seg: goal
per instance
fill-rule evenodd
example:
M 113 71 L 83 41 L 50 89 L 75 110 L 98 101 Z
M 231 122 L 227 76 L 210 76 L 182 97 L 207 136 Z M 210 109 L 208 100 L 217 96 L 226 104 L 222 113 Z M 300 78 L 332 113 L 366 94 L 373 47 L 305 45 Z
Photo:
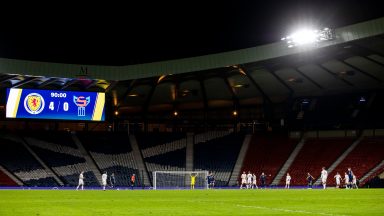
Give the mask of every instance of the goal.
M 208 187 L 207 181 L 208 171 L 154 171 L 153 174 L 153 189 L 191 189 L 191 175 L 197 175 L 195 180 L 195 184 L 194 189 L 207 189 Z

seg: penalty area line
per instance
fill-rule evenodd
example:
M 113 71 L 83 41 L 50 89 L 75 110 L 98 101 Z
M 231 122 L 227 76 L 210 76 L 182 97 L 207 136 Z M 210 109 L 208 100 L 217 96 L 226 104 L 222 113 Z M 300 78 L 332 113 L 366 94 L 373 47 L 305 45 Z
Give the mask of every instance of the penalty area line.
M 330 216 L 348 216 L 350 215 L 336 214 L 326 213 L 318 212 L 314 212 L 302 210 L 295 210 L 280 208 L 275 208 L 260 206 L 256 206 L 242 205 L 238 204 L 235 206 L 239 207 L 248 208 L 261 209 L 266 210 L 277 211 L 293 213 L 311 214 L 319 215 Z

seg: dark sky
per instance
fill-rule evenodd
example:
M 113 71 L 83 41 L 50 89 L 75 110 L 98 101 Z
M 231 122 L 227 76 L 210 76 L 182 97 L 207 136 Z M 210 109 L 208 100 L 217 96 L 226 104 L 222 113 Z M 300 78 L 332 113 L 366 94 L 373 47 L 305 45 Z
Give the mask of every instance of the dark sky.
M 119 5 L 104 4 L 84 6 L 64 5 L 45 6 L 39 10 L 26 9 L 3 15 L 3 25 L 0 29 L 0 57 L 42 61 L 84 64 L 113 65 L 125 65 L 196 56 L 251 47 L 259 45 L 278 41 L 296 26 L 307 25 L 326 27 L 338 27 L 384 16 L 384 11 L 380 5 L 379 1 L 356 1 L 352 0 L 328 1 L 310 0 L 284 1 L 234 1 L 230 4 L 226 1 L 206 1 L 174 1 L 157 3 L 145 1 L 138 3 L 126 3 Z

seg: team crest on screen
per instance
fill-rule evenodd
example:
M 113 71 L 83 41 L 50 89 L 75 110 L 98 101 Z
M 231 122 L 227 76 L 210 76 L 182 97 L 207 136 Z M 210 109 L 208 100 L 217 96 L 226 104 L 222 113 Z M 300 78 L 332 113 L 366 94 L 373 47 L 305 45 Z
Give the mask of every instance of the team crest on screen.
M 78 108 L 78 116 L 85 116 L 85 108 L 90 102 L 90 97 L 78 96 L 80 97 L 74 96 L 73 98 L 73 102 L 75 103 Z
M 45 104 L 44 99 L 40 94 L 36 93 L 31 93 L 27 95 L 24 100 L 24 107 L 27 112 L 34 115 L 41 113 L 43 111 Z

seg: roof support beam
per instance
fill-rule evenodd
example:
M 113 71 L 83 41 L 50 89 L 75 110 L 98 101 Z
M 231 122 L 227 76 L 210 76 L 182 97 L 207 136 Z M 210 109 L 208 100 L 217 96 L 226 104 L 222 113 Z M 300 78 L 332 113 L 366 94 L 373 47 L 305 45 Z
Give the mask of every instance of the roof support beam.
M 264 117 L 268 120 L 271 120 L 272 116 L 272 111 L 273 105 L 272 107 L 273 102 L 272 101 L 269 97 L 256 82 L 253 78 L 254 77 L 250 76 L 248 71 L 242 67 L 239 67 L 239 69 L 241 69 L 251 82 L 259 91 L 262 94 L 263 98 L 263 113 Z
M 199 75 L 198 80 L 200 84 L 202 99 L 203 97 L 204 109 L 204 115 L 203 113 L 204 121 L 204 128 L 205 126 L 204 130 L 207 131 L 207 127 L 208 111 L 208 101 L 205 87 L 204 83 L 204 79 L 203 76 Z
M 3 83 L 14 78 L 18 76 L 19 75 L 11 75 L 13 76 L 8 76 L 2 79 L 0 79 L 0 83 Z
M 295 68 L 293 69 L 296 71 L 301 75 L 307 79 L 311 82 L 316 86 L 321 89 L 324 89 L 321 85 L 316 82 L 311 78 L 309 77 L 301 71 L 299 70 L 301 69 Z
M 117 107 L 119 107 L 124 100 L 132 90 L 137 80 L 134 80 L 129 83 L 128 87 L 121 97 L 117 99 Z M 109 92 L 114 86 L 112 88 L 111 86 L 113 85 L 111 84 L 107 89 Z M 116 85 L 118 81 L 117 81 L 113 84 Z
M 348 66 L 361 73 L 364 74 L 369 77 L 375 80 L 380 83 L 384 82 L 383 81 L 376 77 L 366 72 L 361 70 L 353 65 L 352 65 L 348 63 L 345 60 L 337 59 L 342 62 Z
M 176 95 L 174 95 L 173 108 L 174 110 L 172 111 L 176 111 L 177 109 L 177 107 L 179 102 L 178 98 L 179 99 L 180 84 L 180 80 L 175 80 L 174 84 L 175 84 L 174 94 Z
M 61 90 L 65 90 L 65 88 L 69 87 L 71 85 L 76 83 L 77 82 L 79 81 L 77 79 L 73 79 L 67 82 L 66 83 L 66 84 L 61 87 Z
M 222 77 L 227 87 L 229 88 L 232 95 L 233 105 L 234 103 L 234 109 L 237 110 L 240 106 L 239 100 L 235 92 L 233 87 L 230 84 L 228 80 L 228 76 L 224 76 Z
M 28 78 L 24 80 L 19 83 L 18 83 L 15 85 L 11 87 L 14 88 L 20 87 L 25 84 L 29 83 L 37 79 L 39 77 L 30 77 L 32 78 Z
M 119 82 L 120 81 L 111 81 L 109 85 L 106 89 L 105 91 L 106 93 L 111 91 Z
M 337 79 L 341 80 L 342 81 L 348 85 L 350 86 L 354 86 L 353 84 L 340 76 L 339 76 L 335 73 L 332 72 L 325 67 L 320 63 L 316 63 L 314 62 L 312 63 L 319 67 L 333 76 Z
M 262 95 L 264 100 L 265 101 L 266 101 L 272 104 L 272 102 L 270 98 L 269 97 L 256 82 L 253 78 L 253 77 L 250 76 L 248 71 L 243 67 L 239 66 L 241 70 L 245 73 L 247 77 L 250 81 Z
M 378 61 L 374 59 L 367 56 L 363 56 L 363 58 L 367 59 L 369 61 L 375 62 L 374 63 L 379 65 L 383 67 L 384 67 L 384 63 Z
M 270 72 L 271 74 L 272 75 L 279 81 L 289 90 L 290 94 L 289 94 L 291 98 L 293 96 L 294 92 L 294 90 L 283 80 L 278 76 L 277 76 L 273 70 L 270 70 L 267 66 L 266 70 Z
M 47 80 L 39 85 L 38 88 L 41 88 L 46 86 L 56 81 L 56 79 L 55 78 L 51 78 Z
M 354 54 L 358 56 L 362 57 L 379 65 L 384 67 L 384 64 L 381 62 L 377 61 L 374 59 L 368 57 L 368 56 L 373 54 L 384 57 L 383 56 L 383 54 L 379 53 L 378 52 L 373 50 L 366 47 L 363 47 L 356 43 L 353 43 L 350 48 L 347 49 Z
M 96 80 L 94 80 L 83 89 L 87 90 L 97 84 L 98 81 Z
M 147 99 L 146 99 L 144 104 L 143 105 L 143 116 L 145 127 L 145 131 L 146 133 L 148 129 L 147 120 L 148 120 L 147 117 L 148 112 L 150 103 L 151 100 L 157 86 L 157 79 L 152 81 L 154 82 L 151 84 L 151 88 L 148 94 Z

